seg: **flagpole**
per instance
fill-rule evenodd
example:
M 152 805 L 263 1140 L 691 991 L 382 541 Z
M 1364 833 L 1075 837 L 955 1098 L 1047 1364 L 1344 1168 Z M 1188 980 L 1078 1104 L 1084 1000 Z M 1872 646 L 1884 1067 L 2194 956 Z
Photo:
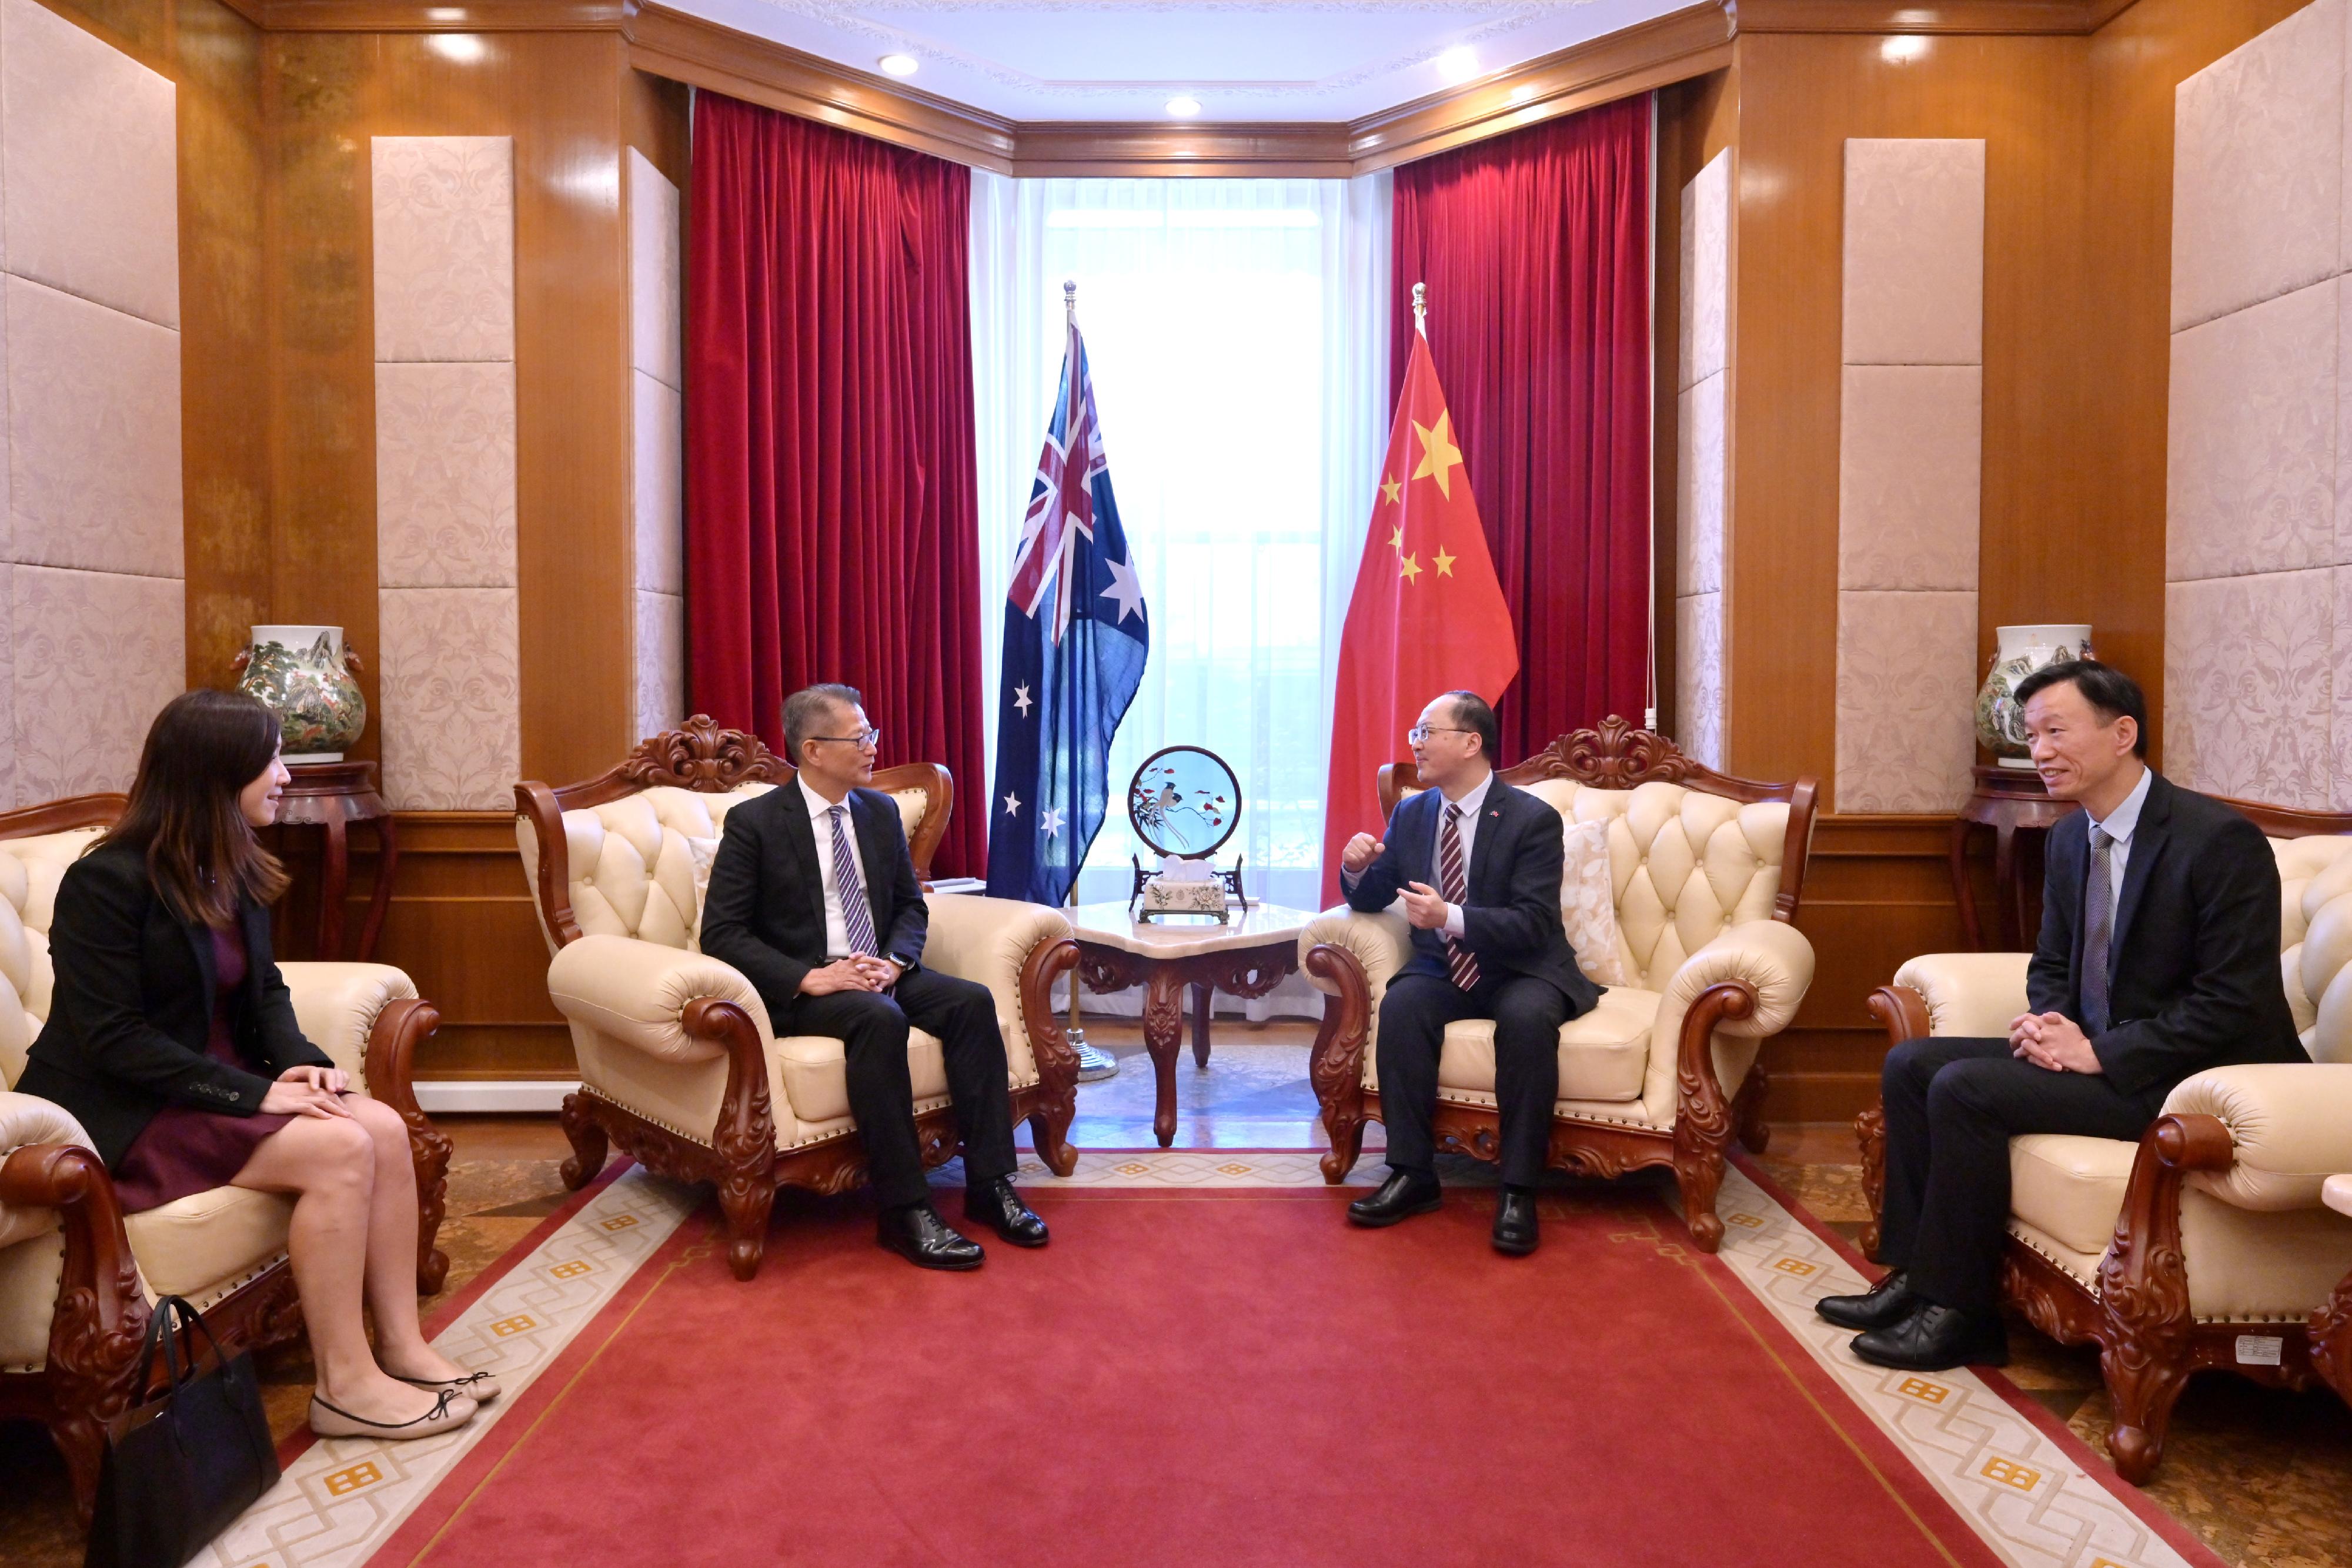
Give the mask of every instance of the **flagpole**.
M 1415 329 L 1425 337 L 1426 282 L 1415 282 L 1412 291 L 1412 304 Z
M 1118 1075 L 1118 1059 L 1088 1043 L 1081 1022 L 1079 977 L 1075 967 L 1071 972 L 1066 1040 L 1078 1057 L 1078 1081 L 1082 1082 L 1102 1081 Z M 1063 288 L 1066 314 L 1066 328 L 1074 328 L 1076 287 L 1075 279 L 1065 279 Z M 1075 868 L 1066 899 L 1067 906 L 1075 911 L 1078 904 L 1077 876 L 1081 868 Z

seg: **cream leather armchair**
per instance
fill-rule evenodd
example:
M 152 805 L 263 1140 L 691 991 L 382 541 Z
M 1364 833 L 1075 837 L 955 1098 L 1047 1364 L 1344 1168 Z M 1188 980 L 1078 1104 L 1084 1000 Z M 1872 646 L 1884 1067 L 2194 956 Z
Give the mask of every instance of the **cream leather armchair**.
M 696 949 L 701 894 L 728 810 L 794 777 L 757 738 L 696 717 L 684 728 L 649 738 L 611 773 L 561 789 L 532 782 L 517 786 L 518 841 L 551 949 L 550 994 L 571 1025 L 583 1087 L 566 1099 L 562 1121 L 574 1152 L 562 1175 L 577 1189 L 602 1169 L 611 1143 L 658 1175 L 715 1184 L 730 1232 L 729 1266 L 743 1281 L 757 1273 L 778 1186 L 841 1192 L 863 1176 L 866 1157 L 849 1111 L 841 1040 L 774 1034 L 763 1001 L 739 970 Z M 1077 962 L 1069 924 L 1057 911 L 1013 901 L 931 894 L 925 965 L 990 988 L 1007 1049 L 1013 1117 L 1029 1121 L 1041 1158 L 1060 1176 L 1076 1166 L 1066 1136 L 1075 1111 L 1076 1060 L 1049 1002 L 1053 979 Z M 957 1153 L 940 1041 L 918 1030 L 908 1043 L 919 1135 L 926 1164 L 939 1165 Z M 877 773 L 874 783 L 898 800 L 911 842 L 938 842 L 948 801 L 945 769 L 919 765 Z
M 2352 836 L 2277 836 L 2313 818 L 2242 805 L 2270 832 L 2282 873 L 2281 959 L 2288 998 L 2313 1063 L 2234 1066 L 2196 1074 L 2173 1089 L 2158 1119 L 2137 1143 L 2046 1134 L 2011 1139 L 2011 1197 L 2001 1293 L 2042 1331 L 2066 1343 L 2097 1343 L 2116 1420 L 2107 1443 L 2119 1474 L 2138 1484 L 2157 1470 L 2174 1400 L 2194 1372 L 2223 1369 L 2271 1385 L 2304 1387 L 2315 1379 L 2313 1333 L 2336 1284 L 2352 1268 L 2352 1219 L 2324 1206 L 2324 1179 L 2352 1167 Z M 1893 1045 L 1925 1035 L 2000 1036 L 2026 1005 L 2027 953 L 1935 954 L 1909 960 L 1870 1000 Z M 1861 1239 L 1874 1257 L 1884 1191 L 1885 1121 L 1874 1106 L 1858 1123 L 1872 1220 Z
M 1815 783 L 1760 784 L 1715 773 L 1680 755 L 1665 738 L 1615 720 L 1568 737 L 1500 776 L 1552 804 L 1568 822 L 1606 820 L 1623 954 L 1639 983 L 1608 988 L 1596 1009 L 1563 1026 L 1549 1165 L 1602 1177 L 1660 1165 L 1674 1168 L 1689 1230 L 1702 1250 L 1715 1251 L 1724 1228 L 1713 1207 L 1734 1130 L 1752 1150 L 1763 1149 L 1761 1040 L 1790 1024 L 1813 977 L 1813 950 L 1794 926 L 1812 821 Z M 1300 936 L 1301 967 L 1329 998 L 1309 1065 L 1332 1149 L 1321 1164 L 1327 1181 L 1341 1181 L 1359 1157 L 1364 1124 L 1381 1118 L 1375 1046 L 1381 998 L 1409 955 L 1409 929 L 1401 913 L 1360 914 L 1342 906 L 1320 915 Z M 1435 1134 L 1440 1147 L 1491 1160 L 1498 1148 L 1491 1021 L 1454 1023 L 1443 1036 Z M 1418 787 L 1410 762 L 1382 770 L 1383 810 Z
M 121 795 L 82 797 L 0 817 L 0 1415 L 45 1422 L 65 1457 L 85 1518 L 94 1500 L 105 1423 L 135 1401 L 140 1369 L 134 1365 L 151 1302 L 163 1293 L 189 1298 L 227 1352 L 280 1342 L 300 1333 L 300 1315 L 286 1249 L 291 1199 L 230 1187 L 215 1188 L 138 1215 L 122 1215 L 108 1175 L 75 1119 L 47 1101 L 9 1091 L 48 1011 L 53 977 L 46 936 L 64 871 L 122 810 Z M 419 1292 L 438 1291 L 448 1264 L 435 1244 L 443 1215 L 449 1143 L 417 1109 L 409 1080 L 415 1051 L 439 1020 L 402 971 L 385 965 L 289 962 L 280 966 L 302 1030 L 366 1092 L 400 1110 L 408 1124 L 420 1202 Z

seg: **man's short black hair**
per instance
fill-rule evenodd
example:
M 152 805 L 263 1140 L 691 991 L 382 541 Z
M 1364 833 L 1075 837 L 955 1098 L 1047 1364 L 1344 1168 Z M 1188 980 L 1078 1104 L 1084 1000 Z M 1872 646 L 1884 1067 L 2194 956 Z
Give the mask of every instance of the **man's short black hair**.
M 796 768 L 800 764 L 803 741 L 818 736 L 833 722 L 835 707 L 862 706 L 862 694 L 856 688 L 843 684 L 824 683 L 812 685 L 792 694 L 783 702 L 782 715 L 789 761 Z
M 2130 716 L 2136 723 L 2135 755 L 2144 759 L 2147 750 L 2147 718 L 2145 695 L 2137 681 L 2119 670 L 2095 660 L 2070 660 L 2053 663 L 2027 676 L 2014 687 L 2013 697 L 2021 709 L 2036 695 L 2060 684 L 2072 683 L 2105 724 L 2112 724 L 2117 717 Z
M 1499 727 L 1494 710 L 1477 693 L 1456 689 L 1444 695 L 1454 702 L 1455 725 L 1463 728 L 1474 732 L 1479 737 L 1484 757 L 1490 768 L 1498 767 Z

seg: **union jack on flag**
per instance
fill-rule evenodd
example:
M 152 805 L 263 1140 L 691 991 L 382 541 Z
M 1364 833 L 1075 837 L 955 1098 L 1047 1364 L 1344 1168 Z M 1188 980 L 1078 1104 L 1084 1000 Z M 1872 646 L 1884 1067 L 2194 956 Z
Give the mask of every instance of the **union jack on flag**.
M 1139 576 L 1119 519 L 1083 341 L 1074 319 L 1068 327 L 1063 371 L 1015 552 L 1005 611 L 997 753 L 990 805 L 990 894 L 1057 905 L 1063 902 L 1104 819 L 1108 797 L 1108 759 L 1112 739 L 1140 684 L 1148 654 L 1149 623 Z

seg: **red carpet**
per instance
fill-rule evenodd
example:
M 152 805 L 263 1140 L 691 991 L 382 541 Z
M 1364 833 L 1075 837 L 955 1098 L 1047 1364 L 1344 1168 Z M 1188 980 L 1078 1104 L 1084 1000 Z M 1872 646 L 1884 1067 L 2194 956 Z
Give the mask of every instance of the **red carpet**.
M 1524 1261 L 1498 1258 L 1486 1245 L 1491 1194 L 1457 1194 L 1440 1214 L 1373 1234 L 1343 1224 L 1345 1193 L 1311 1190 L 1033 1193 L 1056 1239 L 1034 1255 L 997 1244 L 976 1276 L 925 1275 L 877 1250 L 862 1202 L 786 1198 L 761 1277 L 739 1285 L 709 1249 L 709 1219 L 691 1220 L 376 1555 L 375 1563 L 948 1564 L 1805 1564 L 1811 1568 L 1995 1563 L 1973 1533 L 1720 1266 L 1691 1252 L 1677 1223 L 1639 1189 L 1546 1197 L 1544 1250 Z

